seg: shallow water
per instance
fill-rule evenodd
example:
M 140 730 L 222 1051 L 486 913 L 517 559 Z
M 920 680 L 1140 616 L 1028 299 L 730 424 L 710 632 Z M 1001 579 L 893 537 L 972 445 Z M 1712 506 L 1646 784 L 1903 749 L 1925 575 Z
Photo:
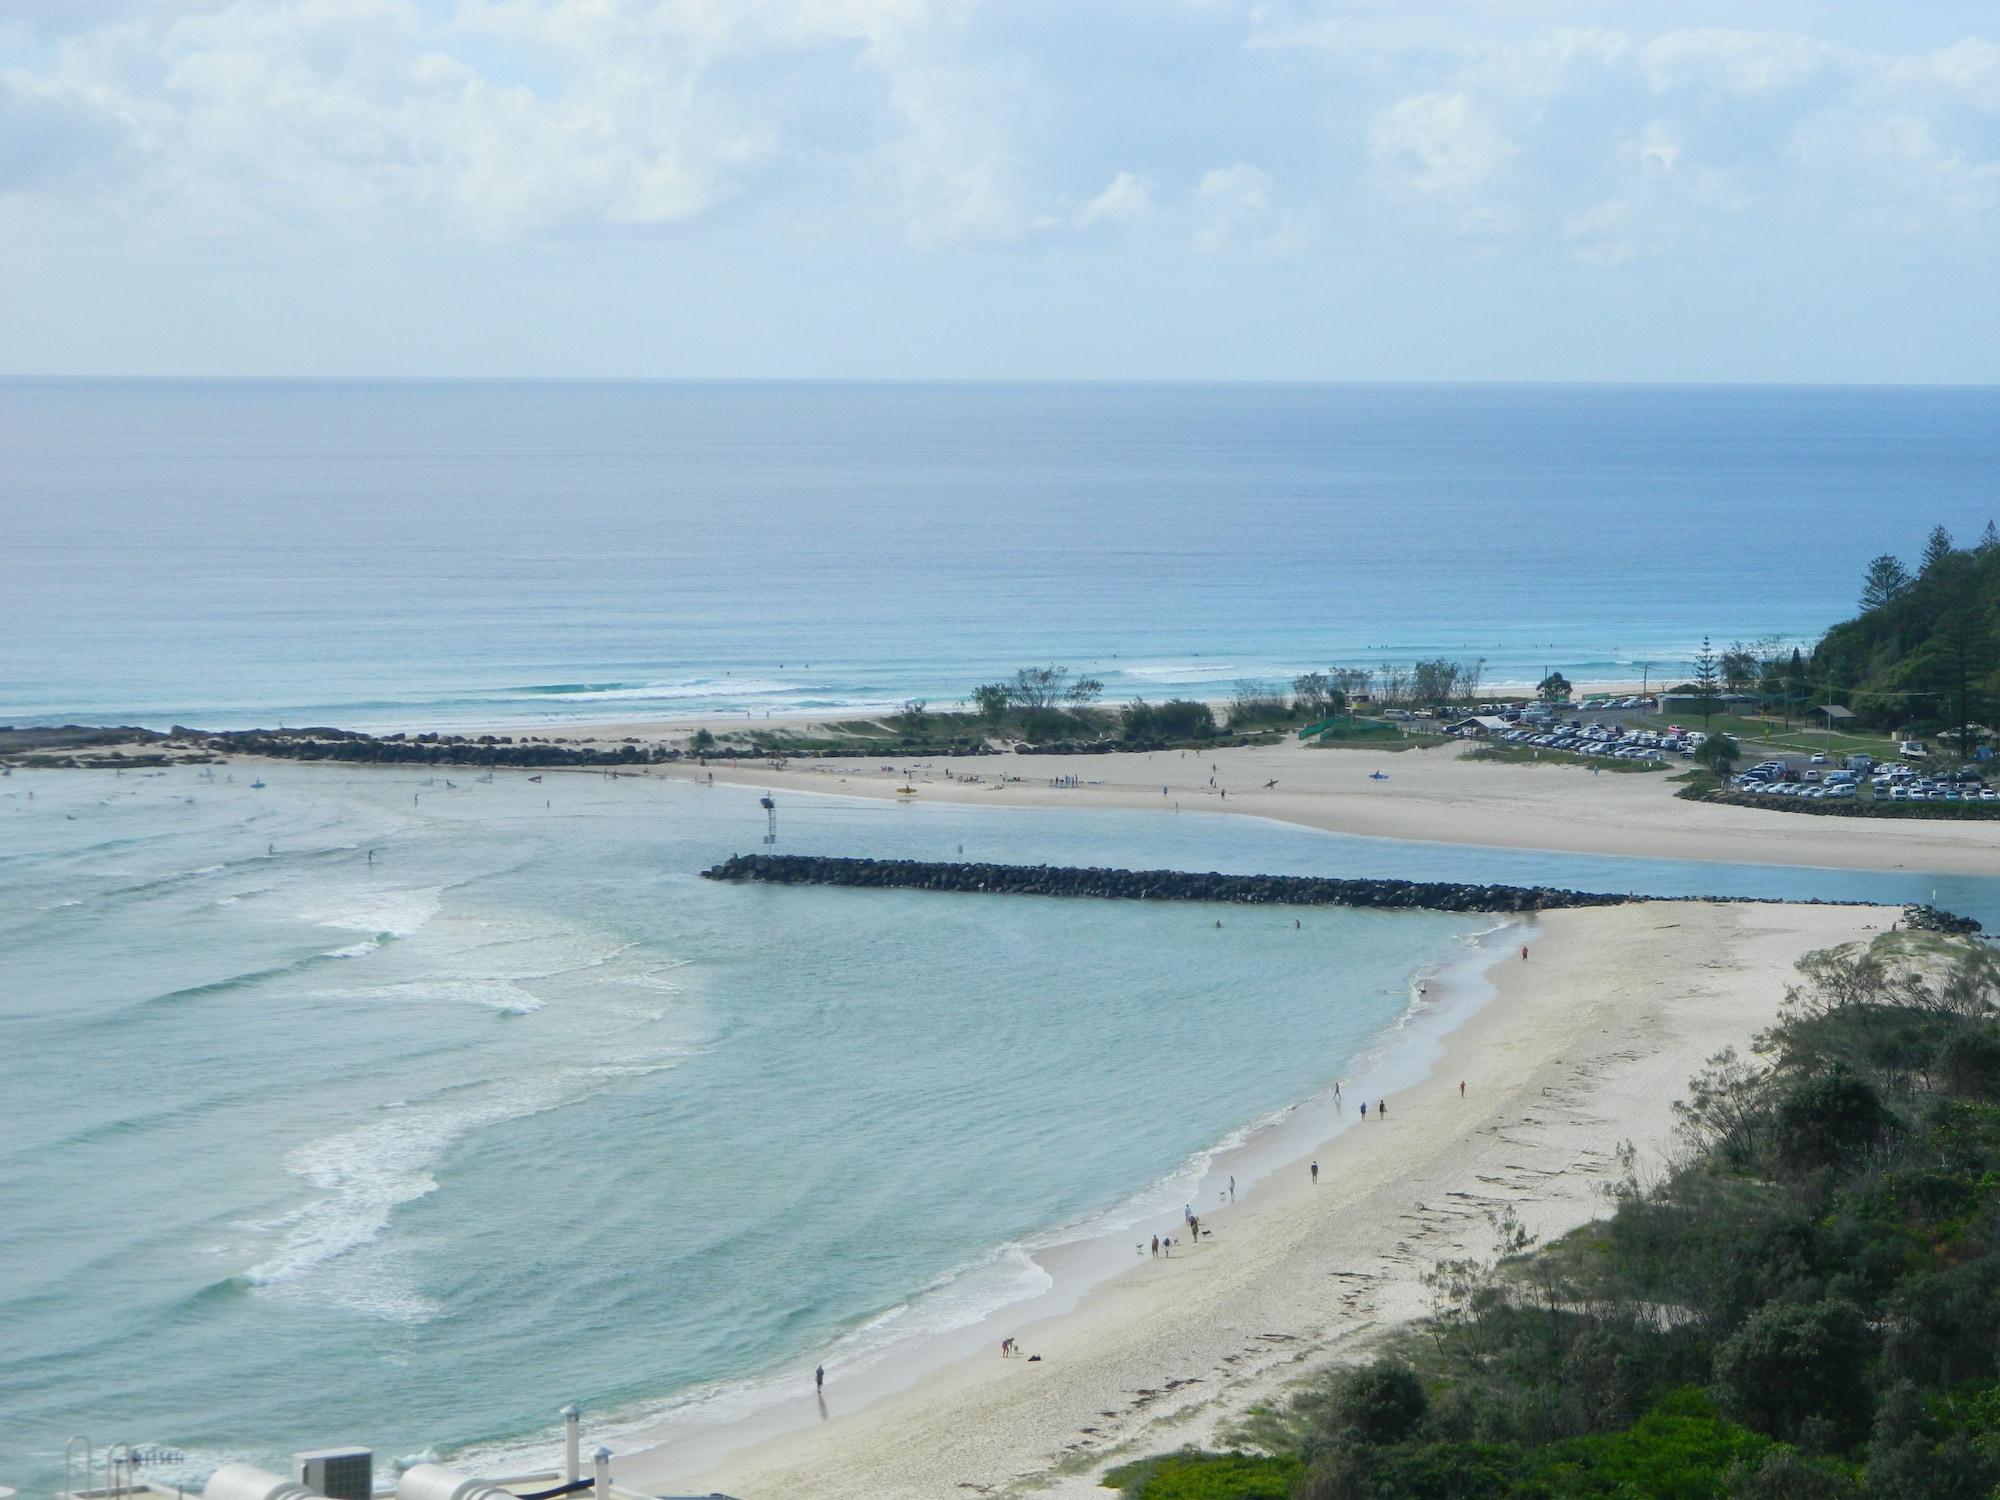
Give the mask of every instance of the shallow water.
M 0 1208 L 11 1250 L 0 1270 L 0 1472 L 49 1483 L 71 1431 L 175 1444 L 199 1467 L 238 1452 L 274 1462 L 293 1447 L 360 1440 L 389 1455 L 533 1441 L 565 1400 L 632 1416 L 691 1393 L 752 1389 L 759 1374 L 811 1355 L 861 1361 L 892 1337 L 958 1324 L 1042 1284 L 1026 1249 L 1179 1202 L 1212 1148 L 1340 1077 L 1404 1011 L 1412 973 L 1456 954 L 1490 918 L 718 886 L 693 873 L 726 854 L 759 847 L 765 823 L 752 790 L 588 776 L 452 778 L 282 765 L 254 773 L 20 773 L 0 783 L 0 929 L 9 980 L 0 1004 L 0 1079 L 14 1124 L 0 1143 Z M 1908 899 L 1938 887 L 1946 905 L 2000 919 L 2000 881 L 1693 865 L 1388 844 L 1215 816 L 916 807 L 795 795 L 780 807 L 780 850 L 1557 882 L 1636 890 Z

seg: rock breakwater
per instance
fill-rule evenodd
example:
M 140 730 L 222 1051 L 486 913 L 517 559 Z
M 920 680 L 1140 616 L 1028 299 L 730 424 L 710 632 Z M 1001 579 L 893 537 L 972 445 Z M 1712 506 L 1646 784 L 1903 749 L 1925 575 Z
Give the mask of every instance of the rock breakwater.
M 701 873 L 704 878 L 720 881 L 1146 900 L 1196 901 L 1254 905 L 1294 905 L 1474 912 L 1517 912 L 1617 905 L 1651 898 L 1553 888 L 1390 879 L 1255 875 L 993 864 L 782 855 L 737 855 Z

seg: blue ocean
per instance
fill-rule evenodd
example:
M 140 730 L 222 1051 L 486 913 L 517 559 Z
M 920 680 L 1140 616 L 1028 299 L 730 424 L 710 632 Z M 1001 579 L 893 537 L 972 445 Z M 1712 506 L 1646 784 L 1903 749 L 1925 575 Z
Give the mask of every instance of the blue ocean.
M 439 775 L 292 764 L 136 773 L 20 771 L 0 781 L 0 1224 L 0 1478 L 51 1486 L 72 1432 L 176 1448 L 186 1471 L 338 1441 L 487 1462 L 546 1448 L 561 1404 L 584 1402 L 597 1433 L 757 1409 L 822 1361 L 843 1382 L 1043 1289 L 1035 1253 L 1174 1218 L 1220 1160 L 1321 1106 L 1330 1083 L 1406 1063 L 1425 1022 L 1417 980 L 1473 954 L 1489 919 L 1345 911 L 1227 915 L 1177 906 L 711 885 L 695 872 L 763 839 L 754 790 L 591 775 Z M 1701 636 L 1810 635 L 1844 612 L 1868 555 L 1981 524 L 2000 469 L 1991 392 L 13 383 L 0 384 L 0 722 L 437 725 L 843 707 L 955 693 L 1031 660 L 1091 668 L 1117 693 L 1201 692 L 1335 662 L 1483 654 L 1491 681 L 1670 664 Z M 2000 880 L 1681 864 L 1364 841 L 1222 816 L 915 806 L 798 795 L 779 808 L 783 851 L 1556 883 L 1664 893 L 1929 900 L 2000 923 Z
M 1886 550 L 1913 557 L 1933 523 L 1976 536 L 2000 495 L 2000 391 L 1947 389 L 18 381 L 0 382 L 0 722 L 410 727 L 881 707 L 919 696 L 941 706 L 1025 663 L 1061 662 L 1101 677 L 1111 697 L 1226 696 L 1239 681 L 1281 681 L 1303 670 L 1438 656 L 1484 662 L 1489 683 L 1531 684 L 1552 667 L 1579 681 L 1679 674 L 1701 639 L 1812 638 L 1854 609 L 1867 559 Z

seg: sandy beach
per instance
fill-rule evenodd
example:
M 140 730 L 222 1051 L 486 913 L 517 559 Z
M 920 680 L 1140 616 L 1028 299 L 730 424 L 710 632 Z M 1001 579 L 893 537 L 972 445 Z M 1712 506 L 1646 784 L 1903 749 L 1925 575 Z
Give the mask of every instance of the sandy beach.
M 1575 763 L 1517 764 L 1475 760 L 1464 743 L 1398 752 L 1310 747 L 1289 736 L 1282 744 L 1198 751 L 1047 756 L 1002 754 L 933 759 L 857 754 L 849 759 L 799 759 L 780 770 L 765 761 L 732 762 L 726 757 L 654 768 L 652 774 L 705 778 L 768 789 L 1019 806 L 1084 806 L 1254 815 L 1341 833 L 1386 838 L 1606 855 L 1837 868 L 1988 874 L 2000 868 L 2000 826 L 1992 822 L 1824 817 L 1768 809 L 1702 804 L 1677 798 L 1671 773 L 1594 773 Z M 617 744 L 628 736 L 681 743 L 692 726 L 651 724 L 571 730 L 572 741 Z
M 1373 1336 L 1428 1309 L 1422 1274 L 1441 1258 L 1482 1253 L 1492 1241 L 1488 1215 L 1510 1207 L 1536 1236 L 1554 1237 L 1597 1214 L 1625 1143 L 1637 1146 L 1642 1173 L 1672 1147 L 1671 1105 L 1705 1059 L 1724 1046 L 1742 1046 L 1776 1015 L 1795 961 L 1804 952 L 1866 937 L 1892 919 L 1879 909 L 1672 903 L 1553 913 L 1508 928 L 1486 973 L 1492 996 L 1451 1032 L 1427 1078 L 1386 1092 L 1388 1117 L 1360 1123 L 1352 1086 L 1338 1130 L 1309 1152 L 1321 1170 L 1315 1187 L 1302 1156 L 1203 1219 L 1210 1233 L 1170 1259 L 1141 1258 L 1058 1316 L 988 1329 L 980 1351 L 928 1372 L 917 1385 L 854 1408 L 834 1380 L 825 1413 L 803 1389 L 789 1430 L 696 1469 L 670 1445 L 620 1457 L 619 1482 L 651 1489 L 720 1490 L 751 1500 L 789 1495 L 890 1497 L 1012 1492 L 1091 1494 L 1104 1467 L 1129 1457 L 1213 1438 L 1243 1411 L 1318 1365 L 1364 1352 Z M 1040 1361 L 998 1358 L 997 1340 L 1010 1333 Z

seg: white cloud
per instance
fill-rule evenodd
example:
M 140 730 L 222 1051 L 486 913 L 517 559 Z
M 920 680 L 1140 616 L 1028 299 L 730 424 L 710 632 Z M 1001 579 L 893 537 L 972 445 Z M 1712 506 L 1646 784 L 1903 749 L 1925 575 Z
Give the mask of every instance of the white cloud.
M 1129 224 L 1148 217 L 1155 208 L 1153 186 L 1149 178 L 1120 170 L 1102 191 L 1087 202 L 1077 213 L 1076 222 L 1079 228 L 1102 224 Z
M 1839 52 L 1825 43 L 1797 34 L 1709 27 L 1669 31 L 1650 39 L 1640 50 L 1640 67 L 1652 88 L 1661 91 L 1696 83 L 1740 95 L 1767 95 L 1799 86 L 1822 70 Z
M 1201 214 L 1192 242 L 1203 255 L 1218 256 L 1242 249 L 1266 256 L 1289 253 L 1298 248 L 1302 236 L 1294 218 L 1277 214 L 1273 202 L 1275 180 L 1268 171 L 1244 161 L 1206 170 L 1200 178 L 1194 194 Z
M 1480 189 L 1507 168 L 1518 148 L 1497 130 L 1465 93 L 1428 93 L 1404 99 L 1376 117 L 1368 131 L 1369 151 L 1378 168 L 1401 184 L 1421 194 L 1461 197 Z
M 1573 258 L 1585 263 L 1608 267 L 1623 265 L 1634 258 L 1636 249 L 1630 237 L 1633 215 L 1632 206 L 1623 200 L 1610 199 L 1566 216 L 1561 227 L 1561 237 L 1571 245 Z

